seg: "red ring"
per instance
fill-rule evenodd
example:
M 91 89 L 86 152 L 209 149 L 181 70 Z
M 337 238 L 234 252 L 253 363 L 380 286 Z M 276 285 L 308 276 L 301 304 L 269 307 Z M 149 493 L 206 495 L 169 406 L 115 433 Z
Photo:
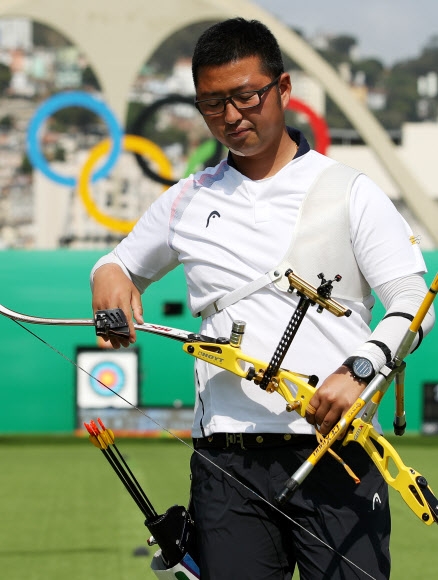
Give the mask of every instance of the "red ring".
M 323 117 L 321 117 L 306 104 L 302 101 L 295 98 L 291 98 L 287 107 L 287 109 L 297 111 L 304 114 L 308 119 L 309 124 L 313 132 L 315 140 L 315 150 L 321 154 L 325 154 L 331 142 L 328 125 Z

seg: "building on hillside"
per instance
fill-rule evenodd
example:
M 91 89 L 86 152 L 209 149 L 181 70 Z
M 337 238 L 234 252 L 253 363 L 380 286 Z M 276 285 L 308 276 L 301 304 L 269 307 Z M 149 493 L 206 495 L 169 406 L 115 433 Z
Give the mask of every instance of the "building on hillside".
M 19 49 L 29 53 L 33 48 L 33 33 L 31 20 L 27 18 L 3 18 L 0 19 L 0 49 L 8 49 L 10 50 Z

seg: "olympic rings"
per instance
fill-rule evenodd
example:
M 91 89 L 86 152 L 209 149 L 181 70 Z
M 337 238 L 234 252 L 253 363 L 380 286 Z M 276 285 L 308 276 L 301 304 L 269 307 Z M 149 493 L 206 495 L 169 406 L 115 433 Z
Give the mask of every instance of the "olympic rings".
M 60 175 L 51 169 L 41 151 L 38 140 L 40 127 L 47 117 L 65 107 L 74 106 L 84 107 L 99 115 L 106 121 L 112 142 L 112 150 L 106 162 L 92 177 L 93 182 L 108 175 L 115 163 L 121 151 L 123 134 L 120 125 L 110 109 L 101 101 L 87 93 L 78 91 L 57 94 L 46 100 L 37 110 L 29 125 L 27 137 L 27 151 L 29 159 L 33 165 L 52 180 L 66 186 L 74 187 L 77 182 L 77 178 Z
M 217 159 L 218 153 L 218 144 L 220 145 L 219 141 L 213 139 L 209 139 L 199 145 L 197 149 L 192 153 L 188 160 L 186 169 L 183 177 L 187 177 L 191 174 L 197 172 L 201 166 L 208 166 L 210 159 L 214 161 L 210 164 L 213 166 L 217 165 L 220 159 Z M 222 146 L 219 149 L 219 155 L 221 152 Z
M 161 107 L 171 104 L 186 104 L 192 106 L 196 109 L 194 102 L 194 98 L 175 94 L 172 94 L 156 101 L 141 111 L 141 112 L 129 128 L 129 133 L 135 135 L 144 136 L 143 127 Z M 201 145 L 193 154 L 189 161 L 189 167 L 193 169 L 198 170 L 200 164 L 204 167 L 213 166 L 218 164 L 222 157 L 223 146 L 219 141 L 211 139 L 210 141 L 216 145 L 214 147 Z M 147 162 L 141 155 L 135 154 L 137 162 L 145 175 L 153 180 L 168 186 L 174 185 L 176 181 L 171 179 L 167 179 L 153 171 Z M 186 171 L 184 176 L 188 176 L 193 171 Z
M 79 177 L 78 189 L 82 200 L 89 215 L 99 223 L 109 229 L 125 234 L 129 233 L 134 226 L 137 220 L 125 220 L 114 218 L 104 213 L 99 209 L 90 195 L 89 184 L 89 180 L 93 167 L 98 160 L 110 150 L 110 139 L 108 138 L 98 144 L 92 149 Z M 142 137 L 131 135 L 125 135 L 123 139 L 123 149 L 143 155 L 147 155 L 158 165 L 160 172 L 165 178 L 170 179 L 172 175 L 172 165 L 161 149 L 154 143 Z
M 327 149 L 330 144 L 330 138 L 329 129 L 325 119 L 316 114 L 307 104 L 295 98 L 291 98 L 287 107 L 290 110 L 295 110 L 306 115 L 308 119 L 315 138 L 315 150 L 322 154 L 325 154 Z
M 27 139 L 27 151 L 30 162 L 50 179 L 62 185 L 70 187 L 78 186 L 79 194 L 89 215 L 99 223 L 108 229 L 125 234 L 130 232 L 137 220 L 124 220 L 114 218 L 102 212 L 95 203 L 90 192 L 90 175 L 92 183 L 107 176 L 115 164 L 122 148 L 133 152 L 144 174 L 167 187 L 177 182 L 172 179 L 172 167 L 168 159 L 159 146 L 141 135 L 143 126 L 160 107 L 170 104 L 182 103 L 194 106 L 193 98 L 176 95 L 170 95 L 153 103 L 144 109 L 134 122 L 130 132 L 136 134 L 123 136 L 121 127 L 110 109 L 101 101 L 87 93 L 78 91 L 59 93 L 51 97 L 38 108 L 29 125 Z M 109 137 L 93 148 L 78 179 L 61 175 L 52 170 L 42 153 L 38 141 L 40 128 L 46 118 L 61 109 L 70 106 L 83 107 L 102 117 L 108 126 Z M 325 120 L 314 112 L 311 108 L 301 101 L 291 98 L 287 109 L 295 110 L 307 116 L 315 138 L 315 150 L 324 154 L 330 142 L 329 131 Z M 203 143 L 190 155 L 184 177 L 207 166 L 217 165 L 222 156 L 222 145 L 214 139 L 209 139 Z M 96 162 L 104 155 L 108 155 L 106 162 L 92 175 L 92 171 Z M 151 168 L 143 156 L 148 156 L 158 166 L 158 172 Z

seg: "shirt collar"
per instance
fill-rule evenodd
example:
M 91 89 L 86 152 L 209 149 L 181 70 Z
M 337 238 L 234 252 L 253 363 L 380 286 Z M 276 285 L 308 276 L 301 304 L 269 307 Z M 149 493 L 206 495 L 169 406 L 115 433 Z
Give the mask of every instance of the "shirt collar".
M 310 151 L 310 147 L 308 142 L 303 133 L 299 130 L 295 129 L 291 127 L 287 127 L 288 134 L 293 141 L 297 144 L 298 148 L 294 158 L 295 159 L 305 154 Z M 232 156 L 231 152 L 229 152 L 227 158 L 227 162 L 230 167 L 237 169 Z

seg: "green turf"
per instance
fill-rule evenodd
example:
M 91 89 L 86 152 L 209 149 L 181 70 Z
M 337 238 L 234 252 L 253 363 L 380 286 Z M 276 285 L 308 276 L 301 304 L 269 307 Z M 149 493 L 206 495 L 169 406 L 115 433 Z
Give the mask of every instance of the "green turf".
M 414 579 L 435 580 L 438 576 L 438 552 L 437 548 L 438 534 L 438 526 L 434 524 L 428 526 L 421 522 L 411 511 L 397 492 L 390 487 L 390 492 L 392 516 L 392 539 L 391 543 L 392 557 L 392 580 L 399 580 Z M 407 437 L 405 438 L 391 438 L 390 442 L 396 447 L 405 465 L 413 468 L 427 479 L 430 486 L 438 497 L 438 438 L 432 437 Z
M 75 580 L 97 577 L 107 580 L 149 580 L 155 578 L 149 568 L 150 556 L 133 557 L 134 549 L 145 545 L 148 534 L 141 514 L 99 451 L 86 441 L 70 438 L 0 438 L 1 475 L 0 480 L 0 577 L 9 580 Z M 135 474 L 148 494 L 157 511 L 163 511 L 175 503 L 186 505 L 188 496 L 190 450 L 179 443 L 168 440 L 119 440 L 118 444 Z M 413 515 L 395 491 L 391 496 L 393 519 L 392 552 L 393 562 L 392 580 L 414 579 L 433 580 L 437 578 L 438 554 L 436 550 L 438 526 L 426 526 Z M 414 467 L 427 478 L 434 489 L 438 492 L 438 466 L 437 462 L 438 438 L 409 437 L 392 439 L 406 465 Z
M 156 578 L 149 569 L 150 557 L 133 557 L 133 551 L 140 546 L 145 546 L 148 535 L 141 513 L 99 451 L 85 440 L 60 440 L 2 439 L 0 445 L 2 473 L 0 480 L 1 517 L 0 522 L 0 577 L 10 580 L 75 580 L 99 577 L 108 580 L 128 580 Z M 190 454 L 182 445 L 167 441 L 128 441 L 118 440 L 118 444 L 130 467 L 148 494 L 157 511 L 164 510 L 174 503 L 187 504 L 189 481 L 188 463 Z

